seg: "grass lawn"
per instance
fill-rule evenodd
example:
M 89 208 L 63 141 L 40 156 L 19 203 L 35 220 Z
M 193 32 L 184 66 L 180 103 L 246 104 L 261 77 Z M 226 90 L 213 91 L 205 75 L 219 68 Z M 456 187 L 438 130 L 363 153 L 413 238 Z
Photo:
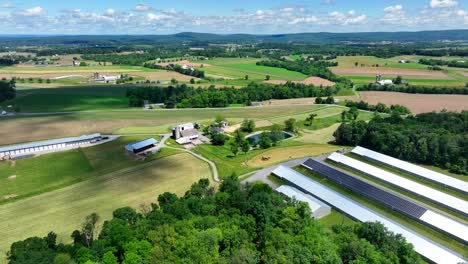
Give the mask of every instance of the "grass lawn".
M 147 206 L 157 201 L 158 195 L 166 191 L 182 195 L 190 188 L 191 184 L 202 178 L 211 178 L 211 172 L 208 165 L 192 156 L 184 153 L 171 156 L 100 177 L 93 178 L 77 184 L 13 203 L 0 206 L 0 262 L 2 262 L 11 243 L 32 236 L 44 236 L 52 230 L 58 233 L 58 242 L 70 242 L 70 235 L 72 231 L 79 228 L 82 221 L 86 216 L 94 212 L 98 213 L 101 218 L 100 225 L 106 220 L 111 218 L 112 213 L 115 209 L 127 206 L 137 208 L 142 204 Z
M 341 147 L 332 145 L 324 144 L 306 144 L 308 145 L 285 147 L 281 147 L 277 148 L 269 149 L 254 157 L 246 163 L 247 165 L 253 167 L 265 167 L 269 166 L 285 161 L 304 157 L 317 156 L 328 153 L 333 152 L 339 149 Z M 262 161 L 262 157 L 270 157 L 271 159 L 267 161 Z
M 329 228 L 330 228 L 335 225 L 349 225 L 355 223 L 355 221 L 343 214 L 342 214 L 334 209 L 332 209 L 331 213 L 328 215 L 322 218 L 317 220 L 325 226 Z
M 92 147 L 71 150 L 43 155 L 37 157 L 18 160 L 12 163 L 8 162 L 0 162 L 0 204 L 14 202 L 29 197 L 61 188 L 92 178 L 115 171 L 147 162 L 154 159 L 173 154 L 173 151 L 165 149 L 160 153 L 150 158 L 143 162 L 134 160 L 133 158 L 125 153 L 124 145 L 148 137 L 142 136 L 136 136 L 134 137 L 123 137 L 113 141 Z M 18 196 L 12 199 L 4 199 L 4 196 L 13 194 Z M 16 174 L 16 179 L 8 178 Z
M 388 208 L 361 195 L 355 193 L 331 181 L 320 175 L 312 173 L 311 171 L 301 167 L 296 167 L 296 170 L 303 174 L 308 176 L 326 186 L 371 209 L 380 214 L 403 225 L 416 232 L 440 244 L 465 256 L 468 255 L 468 248 L 461 243 L 445 235 L 411 219 L 410 218 Z

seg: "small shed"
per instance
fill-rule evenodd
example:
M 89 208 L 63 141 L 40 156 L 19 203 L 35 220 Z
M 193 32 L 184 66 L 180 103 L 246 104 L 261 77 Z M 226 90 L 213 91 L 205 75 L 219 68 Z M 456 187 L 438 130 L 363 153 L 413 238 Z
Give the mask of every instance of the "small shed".
M 157 144 L 158 144 L 158 141 L 153 138 L 149 138 L 144 140 L 136 142 L 126 145 L 125 148 L 128 152 L 137 153 L 138 153 L 153 147 Z

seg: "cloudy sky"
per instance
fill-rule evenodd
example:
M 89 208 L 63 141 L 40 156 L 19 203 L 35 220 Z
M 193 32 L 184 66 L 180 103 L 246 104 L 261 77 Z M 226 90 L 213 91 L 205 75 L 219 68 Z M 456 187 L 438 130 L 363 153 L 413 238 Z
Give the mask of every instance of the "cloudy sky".
M 20 0 L 0 1 L 0 34 L 167 34 L 181 32 L 238 33 L 270 34 L 275 33 L 324 32 L 405 31 L 451 29 L 468 29 L 468 0 L 461 0 L 373 0 L 369 1 L 355 0 L 238 0 L 179 0 L 175 1 L 149 0 L 145 1 L 123 0 Z

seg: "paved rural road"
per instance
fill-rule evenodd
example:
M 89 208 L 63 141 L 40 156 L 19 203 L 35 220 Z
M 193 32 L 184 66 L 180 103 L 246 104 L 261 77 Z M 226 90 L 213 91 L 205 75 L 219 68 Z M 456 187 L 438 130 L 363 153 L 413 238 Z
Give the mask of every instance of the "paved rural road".
M 213 178 L 215 182 L 220 182 L 219 175 L 217 168 L 215 163 L 199 154 L 196 153 L 190 150 L 179 148 L 172 147 L 165 145 L 165 141 L 170 138 L 171 134 L 165 134 L 164 133 L 163 138 L 160 143 L 160 148 L 165 148 L 177 150 L 185 152 L 190 154 L 199 159 L 208 163 L 212 170 Z
M 280 166 L 290 167 L 294 167 L 299 165 L 306 161 L 309 158 L 308 157 L 302 158 L 292 160 L 278 164 L 262 169 L 258 171 L 252 176 L 242 181 L 243 183 L 248 182 L 250 182 L 261 181 L 269 185 L 273 188 L 276 188 L 280 186 L 278 186 L 267 178 L 271 173 L 273 170 Z

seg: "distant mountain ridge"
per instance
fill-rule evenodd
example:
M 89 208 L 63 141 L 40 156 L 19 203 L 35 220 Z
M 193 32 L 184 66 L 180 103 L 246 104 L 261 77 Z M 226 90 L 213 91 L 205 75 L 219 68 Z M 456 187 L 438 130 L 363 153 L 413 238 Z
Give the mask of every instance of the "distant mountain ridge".
M 262 42 L 285 43 L 289 42 L 306 43 L 329 44 L 348 42 L 361 43 L 384 42 L 417 42 L 454 41 L 468 41 L 468 29 L 461 29 L 458 30 L 422 31 L 412 32 L 408 31 L 396 32 L 367 32 L 345 33 L 332 33 L 328 32 L 308 33 L 278 34 L 219 34 L 207 33 L 185 32 L 167 35 L 47 35 L 0 35 L 0 43 L 6 43 L 20 40 L 23 42 L 40 40 L 43 44 L 80 44 L 106 42 L 115 44 L 144 43 L 149 44 L 153 43 L 179 41 L 205 43 L 231 43 L 254 42 Z

